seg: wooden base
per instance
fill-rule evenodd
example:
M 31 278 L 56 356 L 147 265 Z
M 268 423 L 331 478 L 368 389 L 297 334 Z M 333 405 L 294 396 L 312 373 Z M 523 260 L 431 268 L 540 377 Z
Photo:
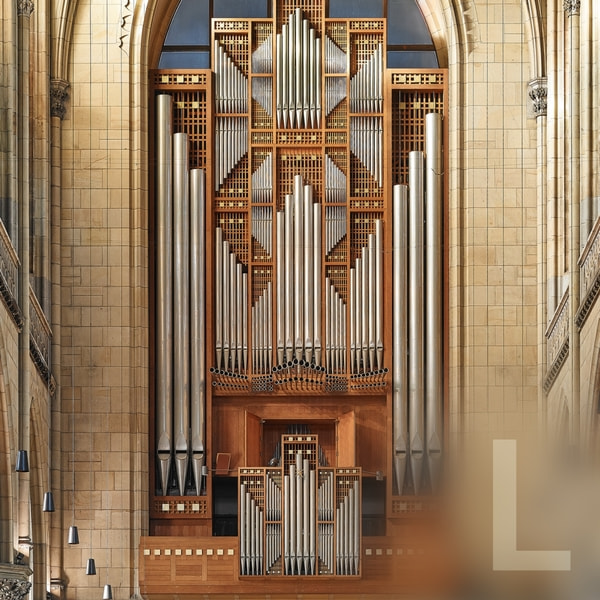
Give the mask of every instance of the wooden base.
M 239 576 L 238 537 L 164 537 L 154 536 L 142 538 L 140 546 L 140 586 L 143 597 L 148 600 L 198 598 L 209 593 L 211 598 L 244 597 L 263 598 L 267 595 L 271 598 L 304 598 L 326 594 L 330 598 L 358 597 L 383 599 L 428 593 L 442 593 L 450 591 L 456 585 L 456 572 L 447 554 L 434 549 L 430 544 L 425 546 L 389 537 L 363 537 L 362 576 Z

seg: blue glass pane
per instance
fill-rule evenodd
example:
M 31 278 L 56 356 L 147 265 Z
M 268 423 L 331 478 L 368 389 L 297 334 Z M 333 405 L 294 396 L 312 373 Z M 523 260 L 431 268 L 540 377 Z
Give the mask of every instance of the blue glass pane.
M 416 3 L 416 0 L 388 0 L 387 41 L 388 45 L 411 45 L 416 44 L 427 45 L 431 45 L 432 41 L 430 33 L 419 8 Z
M 210 23 L 209 0 L 181 0 L 181 1 L 171 21 L 165 40 L 164 45 L 175 45 L 179 46 L 188 45 L 192 45 L 197 46 L 210 44 Z
M 210 68 L 210 54 L 206 51 L 176 51 L 172 52 L 162 52 L 159 61 L 158 69 L 175 69 L 179 68 L 202 69 L 206 69 Z
M 329 0 L 329 4 L 328 16 L 331 18 L 383 18 L 383 0 Z
M 436 51 L 387 51 L 387 68 L 439 68 Z
M 223 0 L 214 0 L 213 9 L 213 16 L 216 18 L 267 18 L 272 15 L 267 14 L 268 4 L 268 0 L 245 0 L 241 1 Z

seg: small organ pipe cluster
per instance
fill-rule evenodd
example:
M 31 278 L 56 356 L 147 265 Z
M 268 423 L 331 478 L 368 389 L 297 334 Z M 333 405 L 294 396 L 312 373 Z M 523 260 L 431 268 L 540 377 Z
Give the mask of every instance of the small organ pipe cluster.
M 385 421 L 390 424 L 385 471 L 392 495 L 417 495 L 438 485 L 443 445 L 443 329 L 442 310 L 443 102 L 419 91 L 403 93 L 402 82 L 415 86 L 435 75 L 414 76 L 392 73 L 386 69 L 386 27 L 384 19 L 328 19 L 321 3 L 274 2 L 273 19 L 214 19 L 212 23 L 212 69 L 203 73 L 207 101 L 201 121 L 196 96 L 178 92 L 197 75 L 169 74 L 173 86 L 155 86 L 156 224 L 155 447 L 156 495 L 187 496 L 206 494 L 203 469 L 211 442 L 206 419 L 219 399 L 270 401 L 327 398 L 328 404 L 360 403 L 360 395 L 385 398 Z M 321 518 L 321 494 L 337 498 L 337 474 L 328 485 L 325 472 L 315 464 L 316 521 L 300 549 L 286 539 L 285 520 L 298 510 L 284 509 L 286 489 L 290 503 L 294 493 L 290 469 L 305 472 L 304 460 L 297 466 L 294 459 L 285 471 L 270 479 L 269 506 L 258 500 L 249 482 L 239 493 L 245 528 L 240 567 L 242 575 L 273 572 L 313 575 L 323 572 L 355 574 L 357 492 L 352 485 L 333 507 L 330 520 Z M 308 475 L 308 497 L 314 497 Z M 274 519 L 277 510 L 289 516 Z M 262 545 L 253 545 L 259 532 Z
M 359 468 L 335 469 L 321 466 L 316 459 L 318 455 L 318 435 L 289 435 L 285 434 L 281 441 L 283 464 L 280 468 L 243 468 L 239 474 L 239 506 L 240 576 L 278 575 L 283 576 L 360 575 L 361 519 L 361 490 L 362 474 Z

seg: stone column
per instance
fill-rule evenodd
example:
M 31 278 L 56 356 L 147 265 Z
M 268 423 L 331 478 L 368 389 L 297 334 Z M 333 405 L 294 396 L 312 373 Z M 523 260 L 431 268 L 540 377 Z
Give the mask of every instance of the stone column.
M 30 26 L 30 17 L 34 7 L 32 0 L 17 0 L 17 22 L 18 70 L 17 74 L 18 104 L 16 108 L 17 118 L 18 206 L 18 235 L 17 250 L 20 262 L 19 271 L 18 300 L 23 319 L 23 325 L 19 335 L 18 363 L 19 367 L 19 389 L 18 393 L 19 405 L 18 442 L 19 449 L 30 451 L 30 382 L 29 373 L 30 317 L 29 284 L 30 251 L 29 246 L 31 173 L 30 108 L 30 88 L 29 84 L 30 68 L 29 44 Z M 30 480 L 29 473 L 18 473 L 17 514 L 18 550 L 26 555 L 28 560 L 31 541 L 30 502 Z
M 51 371 L 58 382 L 51 417 L 52 436 L 51 463 L 54 467 L 51 473 L 51 479 L 55 483 L 53 492 L 60 506 L 64 506 L 62 490 L 56 484 L 61 481 L 61 405 L 60 398 L 62 393 L 61 376 L 61 263 L 61 200 L 62 178 L 61 133 L 63 119 L 66 115 L 70 84 L 62 79 L 51 79 L 50 97 L 51 134 L 50 179 L 51 184 L 50 231 L 50 280 L 51 284 L 50 297 L 50 319 L 52 330 Z M 65 587 L 63 567 L 63 544 L 65 537 L 63 510 L 58 510 L 54 514 L 51 522 L 49 544 L 50 550 L 48 560 L 51 588 L 54 597 L 61 598 Z
M 570 274 L 569 357 L 571 377 L 570 421 L 570 444 L 575 447 L 579 442 L 580 422 L 580 336 L 576 321 L 576 317 L 580 302 L 580 276 L 578 263 L 580 251 L 580 128 L 580 15 L 580 0 L 565 0 L 563 5 L 565 12 L 567 39 L 565 50 L 568 54 L 570 70 L 567 74 L 567 99 L 566 121 L 568 129 L 568 174 L 567 185 L 571 218 L 569 226 L 569 270 Z
M 547 246 L 549 238 L 547 227 L 547 125 L 547 80 L 544 76 L 530 81 L 528 85 L 528 94 L 530 102 L 530 113 L 536 119 L 537 135 L 537 225 L 537 282 L 538 328 L 538 382 L 544 381 L 547 369 L 547 354 L 546 329 L 549 318 L 548 312 L 547 285 Z M 538 389 L 538 410 L 539 424 L 544 431 L 546 423 L 546 404 L 543 386 L 539 384 Z

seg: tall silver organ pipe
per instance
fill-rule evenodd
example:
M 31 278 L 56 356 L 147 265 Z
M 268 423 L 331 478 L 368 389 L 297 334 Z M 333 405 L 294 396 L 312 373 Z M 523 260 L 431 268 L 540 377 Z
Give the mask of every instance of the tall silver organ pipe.
M 305 358 L 308 363 L 312 363 L 313 359 L 314 319 L 314 303 L 312 300 L 314 296 L 314 277 L 313 273 L 314 265 L 314 259 L 313 255 L 314 251 L 313 241 L 314 237 L 313 224 L 314 211 L 313 206 L 312 187 L 304 184 L 303 205 L 304 226 L 303 229 L 304 238 L 303 242 L 304 250 L 304 290 L 303 294 L 304 300 L 304 340 Z
M 426 141 L 425 146 L 426 157 L 425 168 L 426 185 L 425 218 L 426 226 L 425 237 L 426 285 L 425 346 L 426 350 L 425 363 L 425 380 L 426 448 L 431 484 L 435 490 L 439 476 L 439 471 L 442 448 L 442 403 L 443 395 L 442 372 L 442 349 L 443 345 L 442 322 L 442 250 L 441 246 L 442 232 L 442 161 L 441 157 L 442 117 L 440 113 L 428 113 L 425 120 Z
M 313 223 L 314 245 L 314 252 L 313 256 L 314 260 L 313 268 L 314 286 L 313 284 L 314 300 L 313 316 L 314 318 L 314 364 L 320 367 L 322 358 L 321 323 L 321 262 L 322 240 L 321 225 L 322 227 L 321 214 L 321 207 L 316 202 L 313 206 Z
M 173 312 L 174 318 L 173 351 L 173 376 L 175 464 L 180 495 L 184 495 L 188 462 L 189 442 L 189 424 L 190 420 L 189 407 L 189 291 L 189 217 L 188 142 L 187 133 L 176 133 L 173 137 L 173 163 L 174 167 L 173 182 L 174 276 L 174 289 Z
M 407 297 L 408 267 L 407 263 L 408 205 L 408 188 L 404 185 L 395 185 L 393 189 L 393 322 L 392 380 L 393 392 L 392 402 L 393 436 L 393 467 L 396 493 L 400 496 L 403 492 L 407 466 L 407 457 L 409 448 L 408 433 L 407 374 Z
M 281 34 L 276 34 L 276 93 L 277 123 L 279 128 L 320 128 L 321 108 L 321 40 L 315 36 L 315 32 L 307 19 L 302 19 L 302 11 L 298 8 L 289 15 L 287 24 L 282 25 Z
M 409 422 L 410 460 L 414 490 L 417 495 L 420 489 L 424 448 L 424 382 L 423 378 L 424 356 L 424 313 L 423 303 L 424 299 L 423 228 L 423 152 L 413 150 L 409 155 L 409 249 L 408 253 L 409 269 L 408 304 L 409 321 L 408 325 L 409 347 L 408 375 L 409 387 Z
M 172 243 L 172 151 L 171 131 L 172 107 L 171 96 L 167 94 L 157 95 L 157 170 L 156 174 L 157 234 L 157 256 L 156 285 L 157 293 L 156 358 L 156 419 L 157 451 L 162 494 L 168 494 L 168 479 L 173 449 L 172 440 L 172 292 L 173 279 L 172 258 L 173 254 Z
M 206 197 L 205 172 L 199 169 L 191 169 L 190 174 L 190 290 L 190 327 L 191 345 L 190 354 L 191 378 L 190 385 L 191 407 L 191 451 L 194 480 L 197 495 L 201 495 L 202 469 L 205 459 L 205 388 L 206 376 L 205 327 L 205 253 L 205 203 Z

